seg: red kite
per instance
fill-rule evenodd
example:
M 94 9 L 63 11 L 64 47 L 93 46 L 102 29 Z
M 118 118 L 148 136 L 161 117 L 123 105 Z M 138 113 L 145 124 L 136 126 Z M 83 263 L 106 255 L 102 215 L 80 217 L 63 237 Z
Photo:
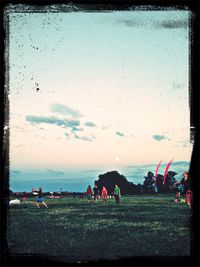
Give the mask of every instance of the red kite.
M 170 166 L 173 160 L 173 158 L 167 165 L 164 173 L 164 177 L 163 184 L 165 184 L 166 180 L 167 173 Z

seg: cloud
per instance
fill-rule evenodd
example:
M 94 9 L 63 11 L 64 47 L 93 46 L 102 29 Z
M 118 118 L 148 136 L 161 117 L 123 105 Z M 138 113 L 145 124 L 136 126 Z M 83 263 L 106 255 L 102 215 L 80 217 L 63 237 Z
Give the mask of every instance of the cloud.
M 172 29 L 187 28 L 188 26 L 188 20 L 170 20 L 166 21 L 163 21 L 158 23 L 157 26 L 160 28 L 168 29 Z
M 67 133 L 63 134 L 67 137 L 68 140 L 70 137 L 71 136 Z
M 154 140 L 155 138 L 155 140 L 160 142 L 160 141 L 168 139 L 166 136 L 162 135 L 154 135 L 152 136 Z
M 59 126 L 66 128 L 72 128 L 80 125 L 80 121 L 78 120 L 60 119 L 52 116 L 48 117 L 42 116 L 33 116 L 29 115 L 27 116 L 26 117 L 26 121 L 27 121 L 33 124 L 39 124 L 43 123 L 56 125 Z
M 111 128 L 111 125 L 107 125 L 109 126 L 102 126 L 103 131 L 104 130 L 108 130 L 107 129 Z
M 136 18 L 138 19 L 124 19 L 118 20 L 118 23 L 123 24 L 128 27 L 135 28 L 141 27 L 145 27 L 159 29 L 174 29 L 187 28 L 189 25 L 188 20 L 187 18 L 183 19 L 164 20 L 163 21 L 155 20 L 147 20 Z
M 49 173 L 56 176 L 59 175 L 64 175 L 65 173 L 61 171 L 51 170 L 53 169 L 47 169 L 48 173 Z
M 94 169 L 93 170 L 89 170 L 79 171 L 79 173 L 87 174 L 88 173 L 93 173 L 100 172 L 103 170 Z
M 191 146 L 190 145 L 190 142 L 187 140 L 183 141 L 181 141 L 177 142 L 178 146 L 187 147 Z
M 88 127 L 96 127 L 96 124 L 92 122 L 86 122 L 84 125 Z
M 138 27 L 144 25 L 145 22 L 141 23 L 143 22 L 139 20 L 135 20 L 125 19 L 123 20 L 119 20 L 119 22 L 124 24 L 125 26 L 130 27 Z
M 79 139 L 80 140 L 92 142 L 93 141 L 92 138 L 91 138 L 84 136 L 81 137 L 77 135 L 74 135 L 75 139 Z
M 79 131 L 83 131 L 84 129 L 83 128 L 79 128 L 75 126 L 74 127 L 73 126 L 71 130 L 74 132 Z
M 178 166 L 176 165 L 180 166 L 178 165 L 184 166 L 189 164 L 189 161 L 175 161 L 174 163 L 173 161 L 173 166 Z
M 117 135 L 121 137 L 122 137 L 126 136 L 122 133 L 118 131 L 117 130 L 116 135 Z
M 51 112 L 58 113 L 62 115 L 69 115 L 74 118 L 79 118 L 83 116 L 79 111 L 75 110 L 72 108 L 61 104 L 55 103 L 56 104 L 52 104 L 50 107 Z

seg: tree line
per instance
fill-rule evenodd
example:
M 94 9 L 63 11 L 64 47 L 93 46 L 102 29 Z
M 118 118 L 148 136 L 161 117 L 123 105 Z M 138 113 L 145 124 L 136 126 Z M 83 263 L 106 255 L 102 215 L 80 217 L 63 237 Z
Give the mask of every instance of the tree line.
M 165 184 L 164 183 L 164 176 L 160 174 L 159 173 L 156 177 L 156 181 L 153 173 L 149 171 L 146 177 L 144 177 L 144 181 L 143 184 L 137 184 L 137 185 L 131 182 L 129 182 L 125 176 L 121 174 L 116 171 L 112 171 L 108 172 L 104 173 L 106 174 L 101 174 L 99 175 L 99 179 L 95 181 L 95 183 L 99 189 L 101 191 L 104 185 L 107 189 L 109 194 L 113 195 L 113 191 L 116 184 L 120 187 L 122 195 L 146 193 L 168 193 L 173 191 L 174 187 L 173 186 L 175 182 L 177 182 L 175 177 L 174 177 L 177 173 L 173 171 L 169 171 L 167 174 Z

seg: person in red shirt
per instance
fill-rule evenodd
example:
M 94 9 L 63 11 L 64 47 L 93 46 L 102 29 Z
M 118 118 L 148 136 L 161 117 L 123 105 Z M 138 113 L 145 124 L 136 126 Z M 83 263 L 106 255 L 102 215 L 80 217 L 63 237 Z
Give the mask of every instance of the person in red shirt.
M 97 186 L 96 183 L 93 189 L 94 201 L 94 203 L 97 203 L 98 195 L 99 195 L 99 191 Z
M 107 189 L 104 187 L 103 186 L 101 195 L 103 203 L 106 204 L 107 198 Z
M 87 189 L 86 194 L 88 198 L 88 202 L 91 203 L 92 198 L 92 194 L 93 194 L 91 186 L 89 185 Z

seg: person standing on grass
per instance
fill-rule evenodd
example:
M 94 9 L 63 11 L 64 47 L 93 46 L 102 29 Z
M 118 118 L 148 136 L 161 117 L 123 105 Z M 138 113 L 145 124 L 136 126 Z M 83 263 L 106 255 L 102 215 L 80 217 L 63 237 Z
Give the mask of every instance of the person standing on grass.
M 107 198 L 107 190 L 104 186 L 102 189 L 101 195 L 103 203 L 106 204 Z
M 120 204 L 121 191 L 118 185 L 115 185 L 114 192 L 114 196 L 116 203 L 116 204 Z
M 186 201 L 187 205 L 191 208 L 192 202 L 192 197 L 191 182 L 189 175 L 189 173 L 185 171 L 184 173 L 183 171 L 183 177 L 181 181 L 181 184 L 183 184 L 185 190 L 186 196 Z
M 97 203 L 98 195 L 99 195 L 99 191 L 97 185 L 95 185 L 93 189 L 94 199 L 95 203 Z
M 89 185 L 87 188 L 86 194 L 88 198 L 88 202 L 91 203 L 92 199 L 92 194 L 93 194 L 91 186 Z
M 38 194 L 36 200 L 36 204 L 39 209 L 40 207 L 40 203 L 41 203 L 47 208 L 49 207 L 47 205 L 44 201 L 45 199 L 42 192 L 42 188 L 40 187 L 37 192 Z
M 27 208 L 26 202 L 27 198 L 26 192 L 23 192 L 22 199 L 22 204 L 24 208 Z

